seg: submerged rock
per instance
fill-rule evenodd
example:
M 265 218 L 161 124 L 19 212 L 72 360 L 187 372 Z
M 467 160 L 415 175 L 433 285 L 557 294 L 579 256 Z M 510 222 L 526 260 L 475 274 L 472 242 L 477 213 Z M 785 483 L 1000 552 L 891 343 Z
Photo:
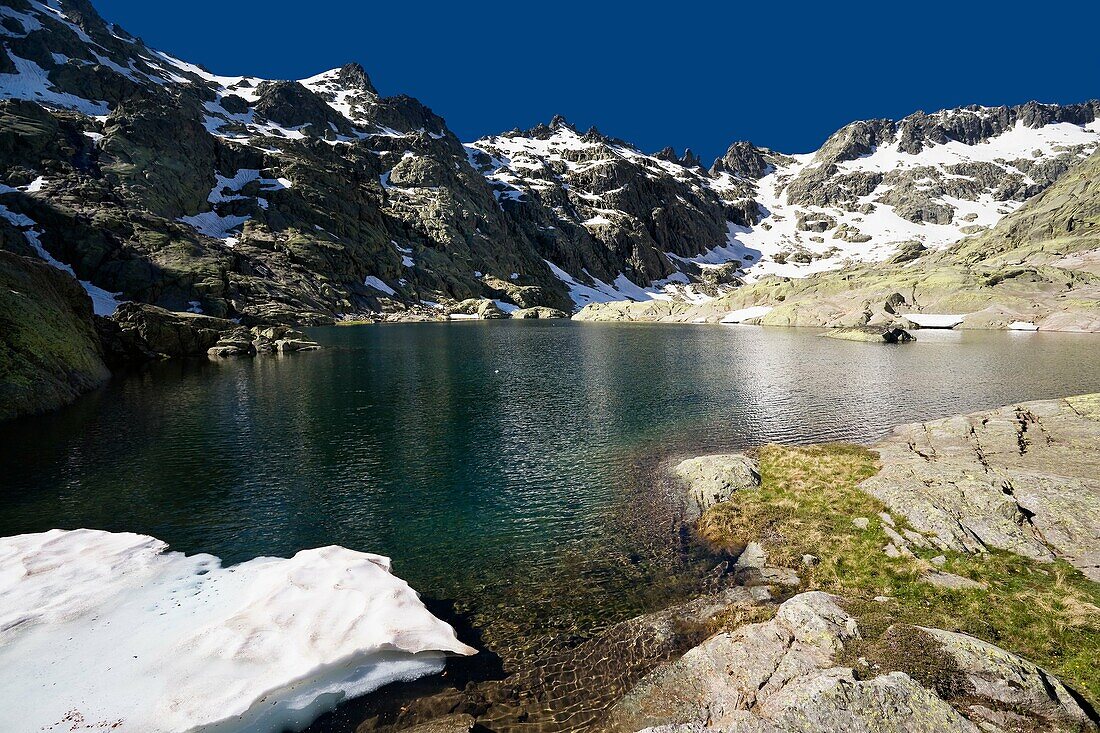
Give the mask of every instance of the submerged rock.
M 687 486 L 685 517 L 690 520 L 697 519 L 707 509 L 721 502 L 728 501 L 736 491 L 760 485 L 759 466 L 755 460 L 743 454 L 718 454 L 690 458 L 680 462 L 671 470 Z

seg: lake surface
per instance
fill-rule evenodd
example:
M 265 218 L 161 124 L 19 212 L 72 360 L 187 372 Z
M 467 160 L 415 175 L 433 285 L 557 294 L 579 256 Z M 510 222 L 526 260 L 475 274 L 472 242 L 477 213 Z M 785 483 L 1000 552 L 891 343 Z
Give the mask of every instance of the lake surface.
M 666 458 L 774 442 L 875 441 L 897 424 L 1027 400 L 1100 390 L 1099 340 L 1087 335 L 920 331 L 915 345 L 879 346 L 818 338 L 815 331 L 750 327 L 630 325 L 524 321 L 363 326 L 314 330 L 326 350 L 280 357 L 164 364 L 114 382 L 61 412 L 0 425 L 0 535 L 79 527 L 146 533 L 167 541 L 176 551 L 214 553 L 228 563 L 328 544 L 391 555 L 396 572 L 429 598 L 450 602 L 488 632 L 486 643 L 503 651 L 547 634 L 580 633 L 659 603 L 664 589 L 675 590 L 674 574 L 655 546 L 667 546 L 673 524 L 659 507 L 655 467 Z

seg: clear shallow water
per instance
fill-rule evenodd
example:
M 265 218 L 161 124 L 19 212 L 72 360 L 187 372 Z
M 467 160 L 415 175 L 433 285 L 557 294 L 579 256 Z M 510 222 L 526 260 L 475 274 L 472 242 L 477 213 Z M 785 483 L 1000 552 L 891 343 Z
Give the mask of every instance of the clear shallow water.
M 1100 390 L 1099 342 L 1095 336 L 922 331 L 916 344 L 892 347 L 819 339 L 814 331 L 745 327 L 626 325 L 555 322 L 489 322 L 368 326 L 316 330 L 327 350 L 278 358 L 168 364 L 125 378 L 55 414 L 0 425 L 0 535 L 82 526 L 151 534 L 186 552 L 211 552 L 229 563 L 331 543 L 393 556 L 395 571 L 432 599 L 448 599 L 508 640 L 612 620 L 657 602 L 654 555 L 641 548 L 659 531 L 638 521 L 654 491 L 653 466 L 664 457 L 750 446 L 768 442 L 875 441 L 897 424 L 1025 400 Z

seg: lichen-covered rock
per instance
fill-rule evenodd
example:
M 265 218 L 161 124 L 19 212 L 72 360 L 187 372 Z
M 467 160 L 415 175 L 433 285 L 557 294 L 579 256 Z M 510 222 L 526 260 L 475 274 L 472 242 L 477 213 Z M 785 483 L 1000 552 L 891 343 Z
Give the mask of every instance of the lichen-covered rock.
M 690 458 L 679 462 L 671 470 L 686 487 L 686 498 L 685 517 L 689 520 L 697 518 L 707 509 L 720 502 L 728 501 L 735 492 L 760 485 L 759 466 L 755 460 L 743 454 L 717 454 Z
M 1066 559 L 1094 580 L 1100 581 L 1100 394 L 1028 403 L 896 428 L 893 435 L 877 445 L 883 469 L 861 485 L 943 549 L 981 553 L 988 547 L 997 547 L 1039 560 Z
M 136 303 L 122 303 L 112 318 L 124 332 L 138 337 L 149 351 L 167 357 L 183 357 L 204 355 L 221 340 L 224 335 L 237 329 L 239 325 L 227 320 L 193 313 L 175 312 L 154 306 Z
M 0 249 L 0 420 L 51 410 L 69 403 L 82 394 L 104 383 L 110 377 L 93 322 L 92 303 L 80 285 L 69 275 L 42 262 Z
M 1084 729 L 1095 728 L 1095 722 L 1061 682 L 1046 671 L 1029 661 L 989 643 L 964 634 L 937 629 L 921 628 L 935 640 L 952 660 L 960 674 L 964 676 L 969 687 L 977 697 L 1014 710 L 1025 710 L 1034 717 L 1045 719 L 1055 726 L 1069 722 L 1076 722 Z
M 1003 730 L 990 726 L 988 711 L 1009 709 L 1032 730 L 1097 730 L 1096 723 L 1060 683 L 1032 664 L 978 640 L 959 634 L 913 628 L 911 634 L 927 634 L 959 668 L 950 670 L 958 679 L 951 695 L 918 682 L 923 673 L 916 665 L 912 674 L 896 669 L 871 676 L 838 663 L 847 645 L 860 637 L 858 624 L 833 596 L 818 591 L 800 594 L 783 603 L 773 620 L 718 634 L 650 674 L 610 709 L 605 729 L 618 733 L 645 729 L 665 733 L 696 733 L 705 730 L 781 733 L 815 733 L 822 730 L 867 733 L 973 733 Z M 901 666 L 920 661 L 904 658 L 896 660 Z
M 109 328 L 100 329 L 105 339 L 113 344 L 112 353 L 119 355 L 119 362 L 144 360 L 150 358 L 192 357 L 206 355 L 214 357 L 249 356 L 259 353 L 282 353 L 319 349 L 319 345 L 300 332 L 286 326 L 244 327 L 232 321 L 194 313 L 175 312 L 145 304 L 123 303 L 109 320 Z

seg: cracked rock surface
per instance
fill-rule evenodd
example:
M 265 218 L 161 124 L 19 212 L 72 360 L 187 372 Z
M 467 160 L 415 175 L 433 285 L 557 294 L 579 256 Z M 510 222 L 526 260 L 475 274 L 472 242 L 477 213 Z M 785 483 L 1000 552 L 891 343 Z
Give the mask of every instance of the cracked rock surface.
M 876 446 L 884 466 L 878 474 L 860 485 L 906 519 L 940 548 L 973 553 L 996 547 L 1042 561 L 1064 558 L 1094 581 L 1100 581 L 1100 393 L 1063 399 L 1029 402 L 963 416 L 897 427 L 893 435 Z

